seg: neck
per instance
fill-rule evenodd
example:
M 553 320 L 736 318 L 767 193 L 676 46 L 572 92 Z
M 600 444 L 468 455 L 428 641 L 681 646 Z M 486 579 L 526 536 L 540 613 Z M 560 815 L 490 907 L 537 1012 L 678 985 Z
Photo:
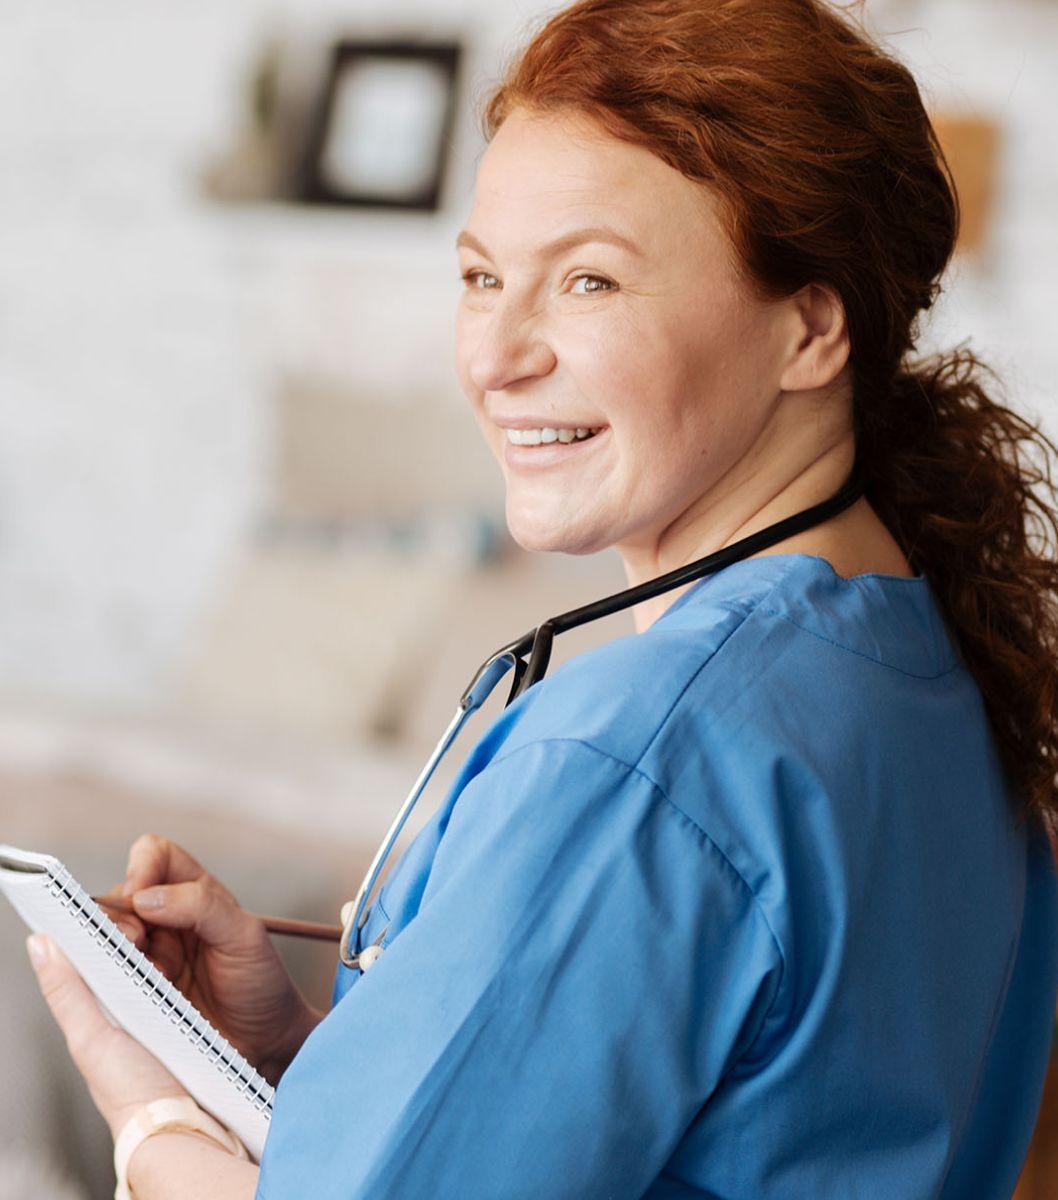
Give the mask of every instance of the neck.
M 615 546 L 621 556 L 630 586 L 642 583 L 721 549 L 829 497 L 847 481 L 854 459 L 854 441 L 850 430 L 810 458 L 781 467 L 766 465 L 758 458 L 740 460 L 655 539 Z M 643 633 L 690 587 L 691 583 L 636 606 L 633 612 L 636 630 Z M 748 557 L 797 552 L 818 553 L 824 542 L 816 526 L 778 542 Z

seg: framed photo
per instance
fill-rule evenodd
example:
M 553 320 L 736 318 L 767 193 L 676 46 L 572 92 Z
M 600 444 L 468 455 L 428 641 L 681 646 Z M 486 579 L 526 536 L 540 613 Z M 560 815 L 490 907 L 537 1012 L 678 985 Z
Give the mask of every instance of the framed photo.
M 327 80 L 310 131 L 297 199 L 309 202 L 344 205 L 436 210 L 441 195 L 456 104 L 457 75 L 461 49 L 458 44 L 383 43 L 342 41 L 334 45 Z

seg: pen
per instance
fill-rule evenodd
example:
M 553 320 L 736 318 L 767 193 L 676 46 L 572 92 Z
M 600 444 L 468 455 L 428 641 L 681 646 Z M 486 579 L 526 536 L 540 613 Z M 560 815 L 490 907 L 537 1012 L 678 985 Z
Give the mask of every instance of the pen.
M 251 913 L 250 915 L 261 921 L 269 932 L 281 935 L 339 942 L 342 932 L 340 927 L 322 923 L 267 916 Z M 143 916 L 137 912 L 129 900 L 93 895 L 92 899 L 101 906 L 123 914 L 135 915 L 142 920 Z

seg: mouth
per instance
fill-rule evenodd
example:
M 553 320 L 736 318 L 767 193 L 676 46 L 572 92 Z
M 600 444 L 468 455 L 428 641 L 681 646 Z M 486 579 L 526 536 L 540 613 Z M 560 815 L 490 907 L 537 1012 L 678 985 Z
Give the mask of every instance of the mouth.
M 610 426 L 593 427 L 560 426 L 504 427 L 505 443 L 503 447 L 503 459 L 510 469 L 521 472 L 533 472 L 595 457 L 597 447 L 605 444 Z
M 603 427 L 545 427 L 506 428 L 506 439 L 509 444 L 520 446 L 531 446 L 550 445 L 556 442 L 567 445 L 575 441 L 585 441 L 598 434 Z

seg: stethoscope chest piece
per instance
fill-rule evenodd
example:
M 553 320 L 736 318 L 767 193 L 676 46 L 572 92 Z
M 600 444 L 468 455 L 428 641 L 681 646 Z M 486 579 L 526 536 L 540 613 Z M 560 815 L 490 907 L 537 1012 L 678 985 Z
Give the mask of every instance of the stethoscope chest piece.
M 359 969 L 361 973 L 366 972 L 378 959 L 385 948 L 381 943 L 388 929 L 388 924 L 378 935 L 375 941 L 358 953 L 351 953 L 347 945 L 347 941 L 351 932 L 356 905 L 355 901 L 351 900 L 343 904 L 340 913 L 340 920 L 343 927 L 343 946 L 342 961 L 347 967 Z

